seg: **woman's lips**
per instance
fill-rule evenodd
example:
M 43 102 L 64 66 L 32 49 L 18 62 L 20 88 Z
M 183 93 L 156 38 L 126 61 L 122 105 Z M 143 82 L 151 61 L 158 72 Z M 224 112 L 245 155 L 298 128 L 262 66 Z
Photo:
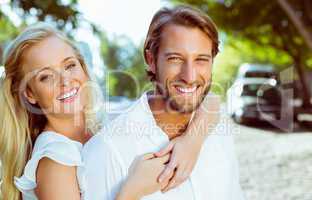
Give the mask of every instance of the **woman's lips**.
M 70 91 L 63 94 L 56 98 L 59 100 L 64 103 L 69 103 L 73 101 L 77 95 L 78 93 L 79 88 L 74 88 L 70 90 Z

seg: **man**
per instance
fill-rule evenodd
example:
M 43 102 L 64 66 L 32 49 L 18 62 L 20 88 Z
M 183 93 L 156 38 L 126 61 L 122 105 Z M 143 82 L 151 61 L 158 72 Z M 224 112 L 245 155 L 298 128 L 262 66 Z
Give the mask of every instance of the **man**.
M 135 102 L 130 111 L 119 116 L 100 134 L 92 138 L 84 147 L 84 155 L 86 166 L 85 174 L 87 185 L 86 199 L 98 200 L 113 200 L 122 183 L 128 175 L 129 168 L 135 157 L 147 153 L 158 151 L 171 141 L 182 135 L 190 121 L 193 113 L 199 106 L 209 91 L 211 83 L 212 63 L 218 52 L 218 34 L 215 26 L 208 16 L 193 8 L 183 6 L 179 6 L 172 9 L 163 9 L 157 12 L 152 20 L 144 46 L 144 54 L 145 60 L 148 65 L 148 75 L 155 85 L 154 91 L 143 94 L 140 99 Z M 243 198 L 239 183 L 237 163 L 234 152 L 232 137 L 223 133 L 218 133 L 218 128 L 206 138 L 201 148 L 196 165 L 187 180 L 177 187 L 165 192 L 158 191 L 145 197 L 146 200 L 202 200 L 206 199 L 213 200 L 239 200 Z M 184 152 L 193 150 L 186 146 Z

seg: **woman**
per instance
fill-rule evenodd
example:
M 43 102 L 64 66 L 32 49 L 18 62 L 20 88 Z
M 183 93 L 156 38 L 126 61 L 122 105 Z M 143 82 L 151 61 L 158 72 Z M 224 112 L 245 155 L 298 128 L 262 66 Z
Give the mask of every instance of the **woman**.
M 22 195 L 23 199 L 31 200 L 36 199 L 46 200 L 51 199 L 65 200 L 76 199 L 83 199 L 86 188 L 83 179 L 83 160 L 80 153 L 83 145 L 98 129 L 94 116 L 90 110 L 92 106 L 91 91 L 88 85 L 90 78 L 88 74 L 87 67 L 77 48 L 59 32 L 45 24 L 38 24 L 29 27 L 16 38 L 6 51 L 4 57 L 5 77 L 1 84 L 0 99 L 0 155 L 2 166 L 2 183 L 0 193 L 0 199 L 17 200 Z M 160 189 L 168 183 L 169 179 L 162 181 L 163 186 L 156 181 L 158 177 L 164 169 L 169 159 L 167 152 L 172 150 L 173 144 L 159 153 L 157 158 L 152 154 L 144 155 L 133 163 L 130 175 L 124 184 L 117 198 L 119 200 L 139 199 L 145 195 L 152 193 Z M 173 175 L 167 172 L 167 178 Z

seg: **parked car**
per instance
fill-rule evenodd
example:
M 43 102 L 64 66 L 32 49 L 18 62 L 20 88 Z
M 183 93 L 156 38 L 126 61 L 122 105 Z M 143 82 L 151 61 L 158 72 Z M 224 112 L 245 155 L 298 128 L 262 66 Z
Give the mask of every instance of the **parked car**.
M 227 102 L 228 112 L 235 122 L 245 124 L 252 124 L 262 122 L 266 122 L 274 120 L 279 120 L 281 111 L 281 101 L 282 103 L 281 95 L 277 87 L 276 79 L 260 78 L 242 78 L 236 80 L 232 86 L 228 91 L 227 96 Z
M 312 108 L 308 109 L 299 108 L 298 110 L 297 108 L 296 115 L 296 119 L 298 122 L 299 123 L 304 126 L 310 129 L 312 129 Z
M 242 78 L 270 78 L 274 79 L 278 81 L 278 75 L 277 73 L 271 65 L 248 63 L 243 63 L 239 68 L 239 70 L 237 74 L 237 79 Z

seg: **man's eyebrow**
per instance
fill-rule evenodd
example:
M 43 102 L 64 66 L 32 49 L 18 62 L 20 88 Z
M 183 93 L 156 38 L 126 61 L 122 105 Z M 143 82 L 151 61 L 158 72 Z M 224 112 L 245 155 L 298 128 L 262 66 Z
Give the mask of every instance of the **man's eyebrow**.
M 176 52 L 169 52 L 165 53 L 166 58 L 168 56 L 176 55 L 181 56 L 181 54 Z
M 208 54 L 200 54 L 197 56 L 202 57 L 206 57 L 210 59 L 212 58 L 212 55 Z

